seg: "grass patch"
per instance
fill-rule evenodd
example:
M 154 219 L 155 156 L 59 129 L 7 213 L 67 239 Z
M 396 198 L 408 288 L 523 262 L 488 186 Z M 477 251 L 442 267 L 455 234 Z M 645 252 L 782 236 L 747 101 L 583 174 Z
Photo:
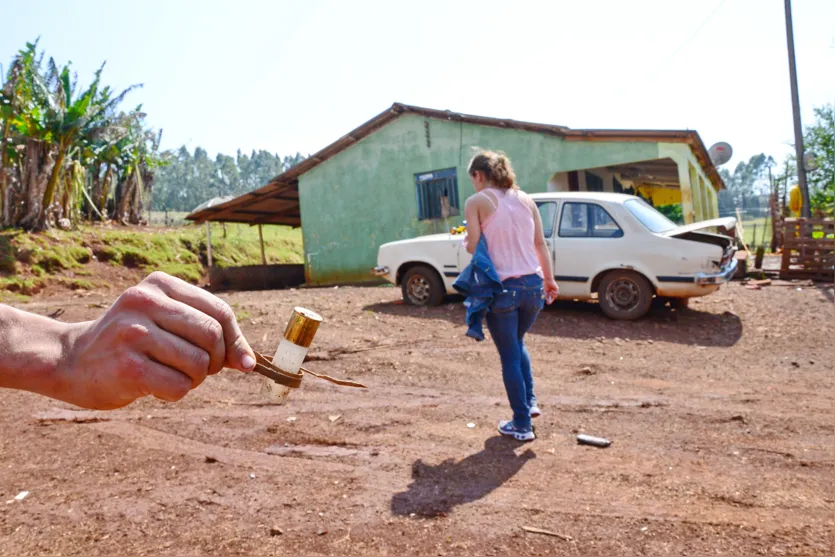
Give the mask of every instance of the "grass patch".
M 50 274 L 63 270 L 78 268 L 90 261 L 92 256 L 92 251 L 77 240 L 72 233 L 60 233 L 30 234 L 17 231 L 12 231 L 0 233 L 0 268 L 12 275 L 19 271 L 17 263 L 34 267 L 38 267 L 45 272 Z
M 81 279 L 68 277 L 57 277 L 56 280 L 61 284 L 73 290 L 94 290 L 98 285 L 98 283 L 85 279 Z
M 2 290 L 0 288 L 0 303 L 27 303 L 31 301 L 31 296 L 21 294 Z
M 166 273 L 170 275 L 181 279 L 192 284 L 198 284 L 202 278 L 202 268 L 194 264 L 171 263 L 167 263 L 160 266 L 155 269 Z
M 241 224 L 227 224 L 225 236 L 222 224 L 211 224 L 213 255 L 213 264 L 220 268 L 261 264 L 261 255 L 258 228 Z M 287 263 L 303 263 L 303 254 L 301 230 L 278 226 L 263 226 L 265 254 L 268 264 Z M 202 263 L 207 264 L 207 247 L 205 226 L 190 226 L 177 231 L 183 244 L 190 251 L 198 255 Z
M 763 243 L 763 235 L 765 230 L 765 246 L 770 245 L 772 233 L 771 234 L 772 226 L 771 219 L 761 218 L 745 220 L 741 223 L 743 227 L 745 243 L 753 250 L 757 246 Z M 756 231 L 756 238 L 754 235 Z
M 26 296 L 36 294 L 48 284 L 50 278 L 63 285 L 76 290 L 90 290 L 100 286 L 97 282 L 75 277 L 89 277 L 94 274 L 84 267 L 94 259 L 115 266 L 138 269 L 146 273 L 159 270 L 194 284 L 198 283 L 203 279 L 208 261 L 208 251 L 204 226 L 187 226 L 169 230 L 156 230 L 152 228 L 109 228 L 85 226 L 73 231 L 52 231 L 40 234 L 32 234 L 14 230 L 0 232 L 0 290 Z M 261 254 L 257 227 L 242 225 L 226 225 L 225 236 L 222 225 L 212 225 L 213 264 L 218 267 L 261 264 Z M 303 263 L 301 230 L 286 227 L 264 226 L 263 231 L 267 263 Z M 60 276 L 65 271 L 71 271 L 71 277 Z
M 47 285 L 48 279 L 44 277 L 25 278 L 13 276 L 14 277 L 0 277 L 0 290 L 2 290 L 27 296 L 30 296 L 38 293 Z

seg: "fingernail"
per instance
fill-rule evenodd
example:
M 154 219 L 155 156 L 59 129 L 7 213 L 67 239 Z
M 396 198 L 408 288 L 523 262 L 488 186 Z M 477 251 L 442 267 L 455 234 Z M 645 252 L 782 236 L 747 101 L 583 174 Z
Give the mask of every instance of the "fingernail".
M 256 360 L 251 356 L 249 354 L 245 354 L 243 357 L 241 362 L 244 369 L 246 370 L 250 370 L 254 368 L 256 364 Z

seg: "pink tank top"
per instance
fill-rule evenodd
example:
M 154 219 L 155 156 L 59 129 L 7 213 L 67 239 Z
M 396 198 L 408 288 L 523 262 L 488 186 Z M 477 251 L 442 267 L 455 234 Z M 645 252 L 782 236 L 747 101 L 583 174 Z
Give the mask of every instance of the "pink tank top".
M 534 274 L 543 275 L 535 247 L 535 224 L 531 209 L 520 197 L 518 190 L 505 190 L 504 192 L 493 189 L 489 193 L 481 192 L 495 208 L 495 212 L 482 223 L 482 231 L 487 241 L 488 253 L 501 280 Z

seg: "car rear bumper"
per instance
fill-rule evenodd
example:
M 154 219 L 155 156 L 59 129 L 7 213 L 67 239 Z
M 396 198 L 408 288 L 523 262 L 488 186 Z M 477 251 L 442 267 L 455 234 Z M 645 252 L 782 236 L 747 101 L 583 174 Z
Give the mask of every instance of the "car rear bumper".
M 731 258 L 730 262 L 718 273 L 710 274 L 701 273 L 695 276 L 695 283 L 701 286 L 714 285 L 719 285 L 729 282 L 735 274 L 738 266 L 738 260 L 735 258 Z

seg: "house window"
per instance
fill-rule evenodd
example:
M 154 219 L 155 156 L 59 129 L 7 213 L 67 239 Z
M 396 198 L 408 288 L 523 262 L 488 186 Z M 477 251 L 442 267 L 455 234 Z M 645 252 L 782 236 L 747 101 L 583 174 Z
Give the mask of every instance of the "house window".
M 624 188 L 622 184 L 617 178 L 618 177 L 613 177 L 613 191 L 616 193 L 622 193 L 624 192 Z
M 586 185 L 587 191 L 592 192 L 603 192 L 603 180 L 601 177 L 589 172 L 585 172 L 586 180 Z
M 605 209 L 599 205 L 591 203 L 564 203 L 559 228 L 559 236 L 570 238 L 619 238 L 623 236 L 623 231 Z
M 457 178 L 457 170 L 453 168 L 417 174 L 415 175 L 419 220 L 442 219 L 460 215 Z

